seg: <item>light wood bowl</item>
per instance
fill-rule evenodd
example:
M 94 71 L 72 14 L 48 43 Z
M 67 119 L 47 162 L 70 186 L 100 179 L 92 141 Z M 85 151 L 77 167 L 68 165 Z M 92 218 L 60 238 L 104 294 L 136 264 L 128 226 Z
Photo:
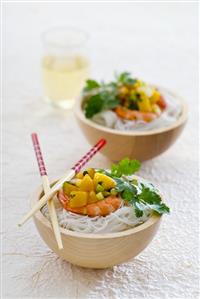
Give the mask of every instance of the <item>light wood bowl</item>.
M 103 234 L 90 234 L 74 232 L 63 228 L 61 228 L 61 235 L 64 249 L 60 250 L 58 249 L 51 225 L 47 218 L 46 219 L 40 211 L 35 214 L 34 219 L 35 224 L 40 235 L 49 248 L 62 258 L 72 264 L 88 268 L 107 268 L 125 262 L 139 254 L 143 250 L 144 250 L 151 241 L 156 233 L 160 224 L 161 216 L 153 215 L 144 223 L 134 228 L 122 232 Z M 43 189 L 42 187 L 39 187 L 32 198 L 31 205 L 33 205 L 40 199 Z
M 88 141 L 92 145 L 96 143 L 100 138 L 105 138 L 107 142 L 106 146 L 101 150 L 102 154 L 109 158 L 110 160 L 114 161 L 118 161 L 125 157 L 136 159 L 143 161 L 151 159 L 161 154 L 167 150 L 177 139 L 180 135 L 185 125 L 187 120 L 188 112 L 187 106 L 183 99 L 177 95 L 168 90 L 164 88 L 159 87 L 160 90 L 168 93 L 174 97 L 179 100 L 182 106 L 182 112 L 179 118 L 172 125 L 158 129 L 154 129 L 150 131 L 139 131 L 141 132 L 115 130 L 99 125 L 85 117 L 82 107 L 83 103 L 83 98 L 79 97 L 76 102 L 75 108 L 74 110 L 76 118 L 80 127 Z

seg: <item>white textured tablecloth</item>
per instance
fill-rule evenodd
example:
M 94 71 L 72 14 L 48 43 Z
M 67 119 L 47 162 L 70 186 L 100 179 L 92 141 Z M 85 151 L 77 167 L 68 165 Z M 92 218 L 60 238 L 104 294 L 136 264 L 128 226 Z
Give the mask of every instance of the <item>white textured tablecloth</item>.
M 96 4 L 4 4 L 3 9 L 3 122 L 3 168 L 4 172 L 2 209 L 3 223 L 2 231 L 3 243 L 3 275 L 2 298 L 111 298 L 115 299 L 126 298 L 190 298 L 194 299 L 198 297 L 198 200 L 197 196 L 198 190 L 197 105 L 197 4 L 191 4 Z M 30 196 L 37 186 L 41 183 L 29 135 L 36 130 L 39 134 L 49 173 L 51 177 L 59 176 L 68 168 L 89 148 L 72 115 L 53 109 L 41 101 L 40 70 L 41 47 L 39 36 L 41 32 L 51 26 L 66 24 L 77 26 L 91 33 L 91 54 L 93 65 L 93 75 L 99 78 L 111 78 L 113 71 L 129 70 L 139 77 L 174 90 L 187 99 L 190 110 L 190 118 L 183 134 L 174 146 L 160 157 L 144 163 L 139 174 L 157 185 L 165 196 L 166 201 L 171 208 L 171 215 L 164 217 L 160 230 L 148 248 L 134 259 L 127 263 L 104 270 L 92 270 L 80 268 L 63 261 L 50 251 L 40 238 L 32 220 L 19 229 L 16 224 L 29 207 Z M 109 161 L 99 154 L 88 164 L 99 166 L 109 166 Z

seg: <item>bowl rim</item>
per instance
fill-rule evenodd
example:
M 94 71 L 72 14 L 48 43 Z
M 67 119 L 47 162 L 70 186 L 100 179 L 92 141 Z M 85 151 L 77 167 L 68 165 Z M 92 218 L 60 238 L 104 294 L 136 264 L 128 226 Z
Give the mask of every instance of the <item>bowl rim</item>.
M 126 131 L 118 130 L 105 127 L 96 123 L 91 120 L 86 118 L 83 112 L 82 107 L 83 97 L 81 94 L 76 100 L 75 105 L 73 110 L 76 117 L 76 118 L 80 120 L 87 125 L 103 132 L 112 134 L 116 135 L 131 136 L 145 136 L 163 133 L 167 132 L 176 128 L 183 124 L 187 121 L 188 115 L 188 106 L 183 98 L 174 92 L 164 87 L 158 85 L 152 84 L 151 85 L 170 94 L 179 100 L 182 106 L 182 112 L 180 116 L 175 122 L 170 125 L 166 127 L 155 129 L 153 129 L 149 131 L 135 131 L 135 132 L 130 130 Z
M 128 229 L 124 231 L 111 233 L 102 233 L 98 234 L 90 233 L 86 233 L 71 231 L 67 229 L 63 228 L 59 226 L 61 234 L 67 236 L 90 239 L 111 239 L 118 238 L 131 235 L 137 233 L 150 227 L 156 223 L 156 222 L 160 221 L 163 215 L 155 214 L 153 214 L 148 220 L 141 224 L 133 228 Z M 48 229 L 52 230 L 52 227 L 50 221 L 44 216 L 40 210 L 34 215 L 34 220 L 37 220 L 41 222 L 44 226 L 48 227 Z M 31 206 L 40 198 L 42 191 L 43 193 L 43 189 L 42 184 L 41 186 L 37 188 L 31 199 Z M 57 181 L 59 178 L 56 179 L 51 181 L 51 184 Z M 139 176 L 133 176 L 135 177 L 144 180 L 144 179 Z M 162 198 L 163 198 L 162 194 L 160 194 Z M 53 235 L 53 230 L 52 233 Z

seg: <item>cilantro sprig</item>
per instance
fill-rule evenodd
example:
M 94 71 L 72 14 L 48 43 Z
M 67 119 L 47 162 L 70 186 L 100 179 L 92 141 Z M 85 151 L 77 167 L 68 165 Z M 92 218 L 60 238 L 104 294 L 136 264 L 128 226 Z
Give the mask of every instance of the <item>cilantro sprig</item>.
M 142 190 L 138 197 L 139 201 L 145 204 L 149 207 L 156 212 L 160 214 L 167 213 L 171 212 L 170 211 L 169 207 L 168 207 L 163 203 L 162 202 L 161 196 L 154 190 L 153 190 L 148 187 L 147 187 L 143 184 L 141 184 L 142 188 Z
M 130 176 L 140 169 L 140 162 L 136 160 L 131 160 L 127 158 L 122 160 L 117 164 L 113 164 L 111 168 L 111 172 L 104 171 L 106 175 L 111 176 L 116 183 L 116 190 L 124 200 L 133 206 L 135 211 L 136 217 L 141 217 L 143 214 L 145 209 L 148 208 L 156 213 L 160 214 L 169 213 L 170 211 L 166 204 L 162 202 L 162 198 L 156 189 L 152 185 L 146 184 L 140 182 L 136 182 L 130 178 L 127 178 L 127 176 Z
M 118 83 L 124 84 L 127 85 L 134 85 L 136 83 L 136 79 L 132 78 L 131 73 L 127 72 L 124 72 L 119 75 L 117 75 L 117 79 Z
M 98 88 L 102 85 L 101 84 L 94 80 L 90 79 L 86 81 L 86 86 L 85 84 L 84 91 L 87 92 Z
M 85 108 L 85 114 L 87 118 L 91 118 L 96 114 L 104 110 L 107 110 L 115 108 L 119 105 L 119 100 L 116 96 L 115 92 L 111 90 L 103 90 L 91 96 L 90 96 L 86 103 Z
M 103 111 L 113 109 L 120 105 L 119 92 L 119 88 L 123 85 L 130 86 L 135 84 L 137 80 L 131 77 L 131 74 L 127 72 L 123 72 L 122 74 L 116 75 L 116 77 L 115 81 L 112 81 L 107 83 L 103 82 L 99 82 L 91 79 L 87 80 L 85 86 L 83 90 L 83 94 L 85 98 L 86 99 L 84 108 L 85 110 L 85 115 L 87 118 L 91 118 L 96 114 Z
M 116 177 L 121 177 L 123 175 L 131 175 L 140 169 L 141 163 L 137 160 L 131 160 L 127 158 L 125 158 L 122 160 L 117 164 L 113 164 L 111 168 L 111 174 Z

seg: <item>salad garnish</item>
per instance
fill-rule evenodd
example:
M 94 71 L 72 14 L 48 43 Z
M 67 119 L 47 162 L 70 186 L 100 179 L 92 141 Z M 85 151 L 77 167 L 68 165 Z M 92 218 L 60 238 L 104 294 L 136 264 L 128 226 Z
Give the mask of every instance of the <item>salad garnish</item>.
M 140 162 L 137 160 L 131 160 L 127 158 L 122 160 L 117 164 L 113 164 L 111 168 L 111 172 L 106 171 L 102 170 L 105 174 L 109 176 L 117 183 L 115 188 L 116 192 L 120 194 L 124 201 L 126 201 L 130 204 L 134 206 L 136 215 L 137 217 L 141 217 L 143 215 L 143 211 L 148 207 L 156 213 L 160 214 L 169 213 L 170 211 L 169 207 L 163 202 L 161 197 L 157 190 L 156 190 L 152 184 L 147 184 L 139 182 L 131 177 L 134 173 L 140 169 Z
M 111 110 L 116 113 L 119 118 L 127 120 L 141 120 L 146 122 L 150 122 L 159 116 L 166 107 L 166 103 L 163 97 L 158 90 L 158 89 L 148 84 L 143 81 L 136 78 L 133 78 L 129 72 L 124 72 L 116 76 L 115 80 L 107 83 L 105 82 L 98 82 L 94 80 L 87 80 L 83 92 L 84 100 L 84 109 L 86 118 L 91 118 L 95 115 L 99 113 L 104 111 Z

